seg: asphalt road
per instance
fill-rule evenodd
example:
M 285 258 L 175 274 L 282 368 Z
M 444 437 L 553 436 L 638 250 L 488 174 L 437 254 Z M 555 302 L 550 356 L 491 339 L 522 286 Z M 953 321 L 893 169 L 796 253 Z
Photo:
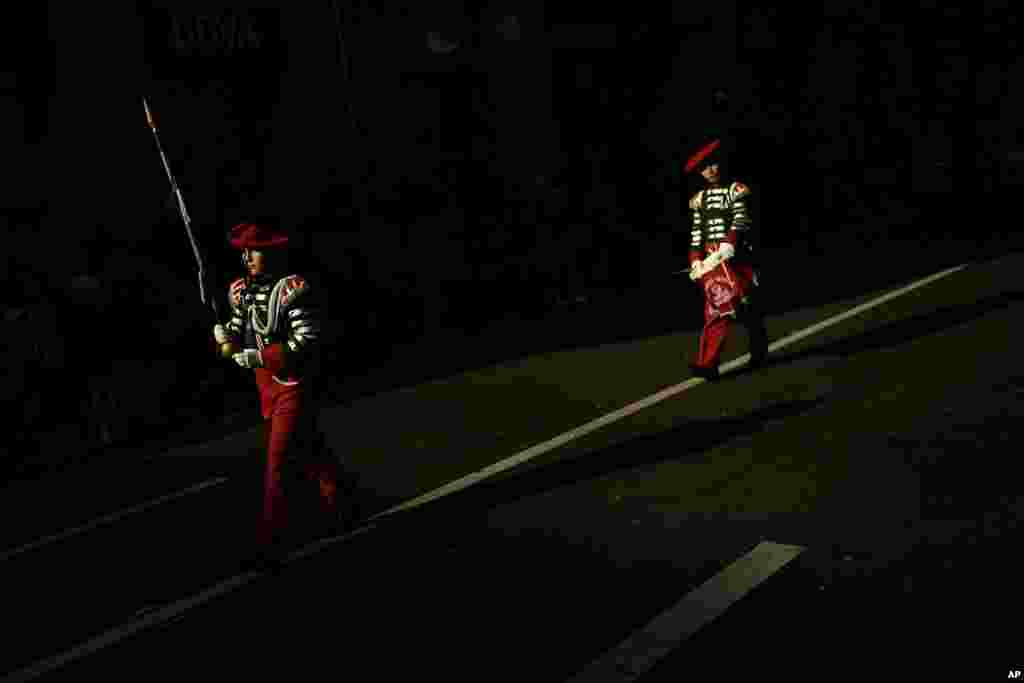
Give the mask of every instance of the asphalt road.
M 806 552 L 661 660 L 641 680 L 731 680 L 767 674 L 812 681 L 834 672 L 936 676 L 960 668 L 974 680 L 987 680 L 1024 664 L 1016 635 L 1022 601 L 1015 570 L 1023 499 L 1015 472 L 1024 372 L 1018 352 L 1024 294 L 1016 278 L 1024 259 L 1012 256 L 976 266 L 779 350 L 768 367 L 696 387 L 462 492 L 384 520 L 367 532 L 289 565 L 279 576 L 255 578 L 215 599 L 58 666 L 46 679 L 157 679 L 345 675 L 360 680 L 416 677 L 556 681 L 569 678 L 762 541 L 800 545 Z M 244 572 L 258 488 L 259 458 L 241 437 L 201 456 L 112 463 L 12 489 L 3 502 L 4 526 L 5 643 L 0 670 L 12 671 L 56 656 L 104 633 L 127 633 L 134 620 Z M 376 495 L 370 506 L 379 510 L 453 478 L 453 474 L 509 453 L 460 453 L 415 477 L 378 427 L 378 450 L 354 461 Z M 868 293 L 773 316 L 769 326 L 774 340 L 871 298 Z M 222 482 L 21 553 L 24 544 L 202 482 Z M 342 419 L 358 406 L 337 406 L 325 423 L 348 434 L 358 427 Z M 686 379 L 682 356 L 665 372 Z M 435 429 L 458 429 L 458 414 Z

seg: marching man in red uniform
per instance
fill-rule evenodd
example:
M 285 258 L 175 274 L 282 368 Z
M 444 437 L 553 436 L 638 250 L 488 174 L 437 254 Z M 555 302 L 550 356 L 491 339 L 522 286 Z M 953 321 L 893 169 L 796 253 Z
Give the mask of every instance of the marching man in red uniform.
M 768 339 L 762 316 L 755 305 L 754 296 L 759 281 L 753 263 L 753 246 L 750 237 L 753 228 L 749 206 L 750 188 L 741 182 L 727 180 L 725 162 L 721 140 L 715 139 L 704 145 L 688 159 L 685 168 L 686 173 L 699 172 L 706 186 L 689 201 L 692 218 L 689 258 L 691 279 L 703 288 L 705 300 L 705 324 L 701 335 L 697 356 L 689 365 L 695 375 L 712 380 L 718 378 L 720 357 L 729 333 L 732 319 L 737 319 L 747 327 L 750 340 L 750 366 L 762 365 L 768 353 Z
M 264 224 L 240 224 L 231 229 L 230 244 L 241 251 L 248 275 L 232 282 L 228 290 L 232 318 L 224 325 L 215 325 L 214 336 L 224 357 L 232 359 L 238 366 L 253 372 L 267 429 L 267 445 L 262 514 L 257 527 L 257 542 L 264 560 L 274 565 L 281 562 L 299 505 L 310 501 L 303 493 L 318 499 L 316 505 L 328 531 L 339 523 L 339 492 L 340 466 L 330 455 L 316 426 L 317 409 L 312 384 L 315 380 L 321 331 L 317 294 L 303 276 L 287 273 L 285 259 L 288 234 Z

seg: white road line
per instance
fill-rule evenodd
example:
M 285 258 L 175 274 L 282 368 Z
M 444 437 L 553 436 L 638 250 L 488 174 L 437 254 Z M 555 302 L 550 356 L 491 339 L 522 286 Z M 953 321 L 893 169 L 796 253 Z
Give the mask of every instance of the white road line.
M 499 473 L 510 469 L 614 422 L 640 411 L 704 382 L 703 378 L 691 378 L 681 383 L 671 386 L 641 400 L 604 415 L 573 429 L 431 491 L 397 505 L 374 516 L 379 517 L 418 506 L 469 487 Z M 769 351 L 775 351 L 790 345 L 824 329 L 965 268 L 966 264 L 942 271 L 825 320 L 812 326 L 789 335 L 769 345 Z M 748 353 L 720 366 L 720 372 L 727 372 L 740 367 L 750 359 Z
M 168 622 L 188 609 L 202 604 L 250 582 L 261 575 L 259 572 L 250 572 L 229 578 L 190 597 L 144 614 L 131 623 L 123 624 L 58 655 L 40 661 L 6 676 L 2 679 L 4 683 L 19 683 L 32 680 L 60 668 L 65 665 L 116 643 L 148 627 Z
M 769 350 L 773 351 L 795 343 L 821 330 L 836 324 L 870 309 L 966 268 L 970 264 L 963 264 L 934 274 L 860 305 L 781 339 L 769 345 Z M 723 371 L 738 366 L 740 362 L 748 358 L 749 353 L 742 357 L 722 366 Z
M 590 664 L 571 679 L 569 683 L 622 683 L 636 680 L 681 643 L 720 615 L 749 592 L 802 553 L 806 549 L 800 546 L 786 545 L 765 541 L 686 595 L 677 603 Z
M 0 553 L 0 562 L 6 561 L 17 556 L 66 539 L 74 536 L 120 520 L 128 516 L 198 492 L 204 489 L 220 485 L 227 481 L 227 477 L 217 477 L 199 483 L 182 490 L 153 499 L 144 503 L 97 518 L 82 525 L 67 529 L 59 533 L 47 536 L 21 546 Z
M 430 501 L 466 488 L 480 481 L 560 446 L 568 442 L 704 382 L 702 378 L 692 378 L 585 424 L 577 428 L 530 448 L 481 470 L 373 516 L 366 525 L 344 535 L 315 542 L 290 554 L 288 561 L 294 561 L 373 529 L 373 520 L 399 511 L 416 507 Z M 263 574 L 259 572 L 251 572 L 227 579 L 197 594 L 139 616 L 137 620 L 114 628 L 65 652 L 37 662 L 2 679 L 2 683 L 28 681 L 121 640 L 149 627 L 166 623 L 190 609 L 245 585 Z M 769 348 L 773 351 L 791 344 L 811 334 L 967 267 L 966 264 L 937 273 L 772 343 Z M 724 372 L 740 366 L 748 359 L 749 353 L 720 367 Z
M 230 577 L 191 596 L 157 608 L 144 608 L 138 611 L 135 619 L 108 630 L 57 655 L 41 660 L 5 676 L 0 683 L 21 683 L 30 681 L 123 640 L 151 627 L 168 623 L 189 610 L 236 590 L 266 575 L 266 571 L 255 570 Z M 325 546 L 344 541 L 373 529 L 375 525 L 370 524 L 350 532 L 340 537 L 314 542 L 289 554 L 283 563 L 288 564 L 319 551 Z

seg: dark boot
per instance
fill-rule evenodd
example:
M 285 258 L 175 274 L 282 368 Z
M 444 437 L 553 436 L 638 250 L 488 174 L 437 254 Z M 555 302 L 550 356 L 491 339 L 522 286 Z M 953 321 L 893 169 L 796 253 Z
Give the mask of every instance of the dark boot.
M 245 560 L 244 568 L 249 571 L 255 571 L 272 575 L 280 574 L 284 569 L 287 562 L 288 553 L 286 547 L 279 542 L 269 544 L 257 542 L 251 549 Z
M 761 367 L 766 364 L 768 355 L 768 342 L 766 334 L 763 338 L 756 340 L 752 333 L 751 338 L 750 358 L 746 367 L 755 368 Z
M 754 306 L 747 304 L 741 308 L 744 314 L 742 320 L 747 329 L 750 347 L 750 358 L 747 367 L 759 367 L 765 364 L 769 351 L 769 339 L 763 318 L 760 313 Z
M 720 378 L 720 374 L 718 366 L 712 366 L 708 367 L 700 366 L 694 363 L 689 363 L 689 367 L 694 376 L 700 377 L 708 381 L 714 381 Z

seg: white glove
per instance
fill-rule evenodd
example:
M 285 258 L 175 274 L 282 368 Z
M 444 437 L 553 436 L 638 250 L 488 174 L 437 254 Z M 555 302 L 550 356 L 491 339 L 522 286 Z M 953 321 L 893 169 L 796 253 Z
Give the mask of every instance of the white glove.
M 252 369 L 263 366 L 262 358 L 259 349 L 246 349 L 238 353 L 233 354 L 232 358 L 241 368 Z
M 218 344 L 224 344 L 230 341 L 228 334 L 225 327 L 220 324 L 216 324 L 213 329 L 214 338 Z
M 695 260 L 691 266 L 689 276 L 692 281 L 696 281 L 700 279 L 703 275 L 705 271 L 703 264 L 700 260 Z
M 705 273 L 709 272 L 718 266 L 724 260 L 720 250 L 709 255 L 703 262 L 703 269 Z

